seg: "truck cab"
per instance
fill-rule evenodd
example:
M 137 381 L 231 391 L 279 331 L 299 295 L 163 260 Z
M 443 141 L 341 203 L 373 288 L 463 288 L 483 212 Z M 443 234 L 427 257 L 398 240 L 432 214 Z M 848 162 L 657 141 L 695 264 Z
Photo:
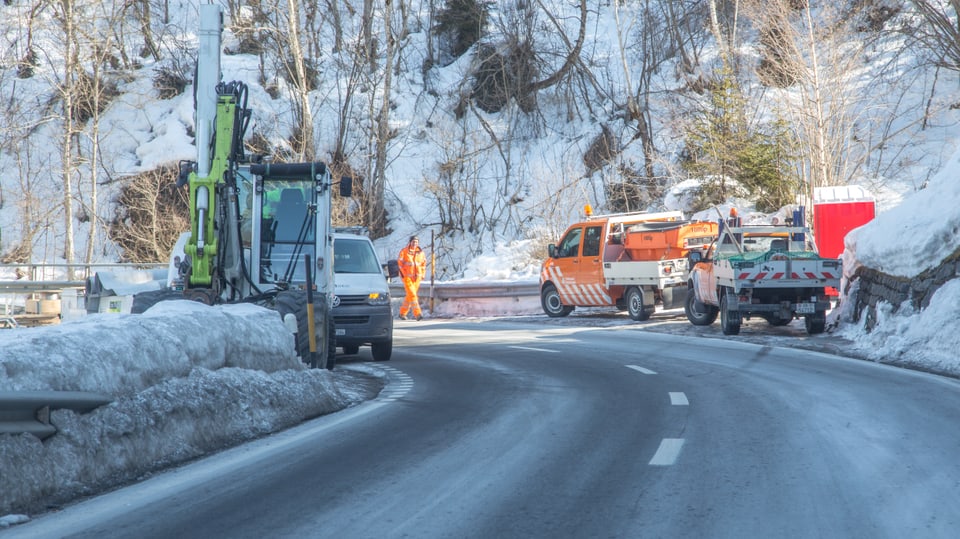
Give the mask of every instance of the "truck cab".
M 351 355 L 358 353 L 360 346 L 369 344 L 374 361 L 387 361 L 391 358 L 393 324 L 389 288 L 383 265 L 377 255 L 373 244 L 362 227 L 335 228 L 334 237 L 334 293 L 332 309 L 336 335 L 336 345 L 342 349 L 344 354 Z

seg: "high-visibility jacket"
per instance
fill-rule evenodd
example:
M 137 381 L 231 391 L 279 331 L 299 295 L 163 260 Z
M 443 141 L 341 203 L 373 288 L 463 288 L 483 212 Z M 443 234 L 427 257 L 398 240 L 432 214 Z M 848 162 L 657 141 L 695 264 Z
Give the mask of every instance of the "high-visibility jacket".
M 397 260 L 400 272 L 402 277 L 418 280 L 425 276 L 426 268 L 426 262 L 423 250 L 419 247 L 412 248 L 408 245 L 401 249 Z

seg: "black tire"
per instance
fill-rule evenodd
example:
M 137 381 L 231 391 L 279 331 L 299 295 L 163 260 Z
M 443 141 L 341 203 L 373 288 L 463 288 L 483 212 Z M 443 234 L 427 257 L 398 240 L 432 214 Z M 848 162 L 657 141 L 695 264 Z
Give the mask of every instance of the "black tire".
M 344 355 L 354 355 L 358 354 L 359 350 L 359 345 L 345 345 L 342 347 Z
M 374 361 L 389 361 L 392 354 L 392 340 L 379 343 L 373 343 L 371 346 L 371 351 Z
M 805 316 L 805 326 L 806 330 L 809 335 L 819 334 L 824 332 L 826 325 L 826 311 L 818 311 L 816 312 Z
M 327 347 L 327 359 L 325 367 L 326 369 L 330 370 L 334 369 L 336 362 L 336 335 L 335 322 L 332 313 L 329 313 L 327 317 L 327 333 L 326 337 Z M 325 305 L 321 298 L 320 306 Z M 322 360 L 319 357 L 318 361 Z
M 304 363 L 310 363 L 309 328 L 306 291 L 294 290 L 287 290 L 278 293 L 275 300 L 275 307 L 282 318 L 291 313 L 295 315 L 297 320 L 296 351 Z M 317 364 L 312 366 L 322 366 L 331 370 L 335 365 L 335 328 L 331 315 L 327 320 L 327 330 L 326 335 L 316 335 L 317 341 L 327 342 L 326 353 L 318 347 L 316 360 Z M 315 315 L 323 316 L 324 310 L 324 300 L 322 296 L 315 298 Z M 315 322 L 315 327 L 324 327 L 324 324 Z
M 715 321 L 718 315 L 719 311 L 716 306 L 705 304 L 696 300 L 695 291 L 691 288 L 688 292 L 684 308 L 686 316 L 691 323 L 696 326 L 709 326 Z
M 725 291 L 721 300 L 720 309 L 721 325 L 722 333 L 725 335 L 738 335 L 741 327 L 741 317 L 739 311 L 732 312 L 727 309 L 729 293 Z
M 637 287 L 631 287 L 627 290 L 626 299 L 628 315 L 635 321 L 644 321 L 650 318 L 652 311 L 652 305 L 645 305 L 643 298 L 643 293 L 641 289 Z
M 173 300 L 178 300 L 183 299 L 183 294 L 181 290 L 165 289 L 141 292 L 134 295 L 131 308 L 131 314 L 141 314 L 159 302 Z
M 554 318 L 564 317 L 570 314 L 574 309 L 574 307 L 564 305 L 555 286 L 551 284 L 546 284 L 541 291 L 541 305 L 543 310 L 549 317 Z

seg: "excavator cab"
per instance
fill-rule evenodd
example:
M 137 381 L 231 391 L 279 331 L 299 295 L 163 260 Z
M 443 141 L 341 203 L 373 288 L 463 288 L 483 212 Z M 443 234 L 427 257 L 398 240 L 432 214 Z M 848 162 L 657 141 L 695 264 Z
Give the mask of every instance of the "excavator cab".
M 317 231 L 318 227 L 328 228 L 327 220 L 323 219 L 318 223 L 317 217 L 318 211 L 326 213 L 325 205 L 318 200 L 318 194 L 330 185 L 325 186 L 310 173 L 300 177 L 282 176 L 260 176 L 256 178 L 254 193 L 254 214 L 259 216 L 253 226 L 253 237 L 258 240 L 251 243 L 254 252 L 251 258 L 257 266 L 250 275 L 259 276 L 258 285 L 262 288 L 272 285 L 283 287 L 304 285 L 307 279 L 304 257 L 308 256 L 311 261 L 316 261 L 318 275 L 322 270 L 319 264 L 325 264 L 324 249 L 317 253 L 316 238 L 320 235 L 327 234 L 327 230 Z

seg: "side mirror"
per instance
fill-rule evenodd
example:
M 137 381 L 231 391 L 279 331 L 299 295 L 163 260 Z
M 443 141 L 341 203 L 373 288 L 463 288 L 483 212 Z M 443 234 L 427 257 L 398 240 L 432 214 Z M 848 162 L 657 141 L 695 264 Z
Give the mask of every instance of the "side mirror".
M 395 260 L 389 260 L 386 265 L 387 275 L 391 279 L 399 276 L 400 272 L 399 269 L 398 261 L 394 259 Z
M 557 255 L 556 245 L 551 243 L 552 244 L 548 244 L 547 248 L 548 252 L 548 256 L 551 258 L 555 258 Z
M 703 254 L 697 250 L 689 251 L 688 258 L 691 266 L 695 264 L 699 263 L 703 261 Z
M 348 198 L 352 196 L 352 177 L 346 176 L 342 176 L 339 185 L 339 192 L 341 197 Z

